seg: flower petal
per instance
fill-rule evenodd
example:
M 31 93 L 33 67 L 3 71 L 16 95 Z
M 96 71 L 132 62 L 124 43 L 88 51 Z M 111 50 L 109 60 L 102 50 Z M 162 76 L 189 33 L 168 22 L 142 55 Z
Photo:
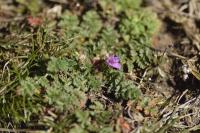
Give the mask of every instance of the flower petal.
M 119 57 L 115 56 L 113 58 L 112 56 L 112 61 L 116 63 L 120 61 Z
M 110 66 L 117 69 L 120 69 L 121 68 L 121 64 L 119 63 L 114 63 Z
M 121 68 L 120 59 L 118 56 L 111 55 L 113 56 L 110 56 L 106 59 L 106 63 L 107 65 L 116 69 L 120 69 Z

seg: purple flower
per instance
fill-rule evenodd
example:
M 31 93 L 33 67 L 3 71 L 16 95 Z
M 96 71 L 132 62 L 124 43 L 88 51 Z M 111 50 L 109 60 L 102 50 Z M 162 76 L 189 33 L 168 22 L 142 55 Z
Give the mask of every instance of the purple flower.
M 121 67 L 120 60 L 118 56 L 110 55 L 112 56 L 110 56 L 106 59 L 106 63 L 107 65 L 116 69 L 120 69 Z

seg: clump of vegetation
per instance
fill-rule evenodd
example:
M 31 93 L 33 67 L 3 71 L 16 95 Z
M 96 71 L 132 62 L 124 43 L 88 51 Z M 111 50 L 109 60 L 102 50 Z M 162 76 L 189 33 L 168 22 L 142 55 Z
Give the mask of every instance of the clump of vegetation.
M 33 27 L 27 23 L 20 29 L 14 29 L 19 25 L 9 25 L 13 36 L 7 35 L 5 39 L 1 38 L 1 52 L 0 56 L 2 60 L 0 75 L 1 75 L 0 89 L 0 103 L 1 107 L 0 111 L 1 117 L 0 123 L 1 127 L 6 127 L 8 123 L 12 123 L 13 127 L 18 128 L 47 129 L 51 129 L 55 132 L 68 132 L 72 133 L 81 132 L 119 132 L 122 130 L 121 123 L 121 116 L 124 112 L 125 108 L 122 103 L 127 103 L 127 101 L 137 101 L 143 93 L 135 82 L 126 75 L 134 72 L 140 77 L 140 72 L 154 64 L 154 55 L 150 48 L 152 36 L 159 28 L 159 22 L 155 14 L 149 10 L 140 7 L 141 0 L 116 0 L 112 1 L 108 0 L 102 0 L 97 3 L 98 7 L 94 6 L 88 7 L 86 2 L 75 1 L 75 3 L 79 3 L 80 7 L 84 8 L 81 14 L 69 9 L 64 9 L 62 15 L 56 19 L 49 21 L 48 18 L 40 25 Z M 35 14 L 41 10 L 38 6 L 38 1 L 34 1 L 29 5 L 25 0 L 18 0 L 18 6 L 28 9 L 27 14 Z M 119 56 L 121 67 L 118 69 L 114 69 L 106 63 L 106 59 L 113 55 Z M 131 126 L 127 130 L 132 131 Z M 37 5 L 37 10 L 34 6 Z

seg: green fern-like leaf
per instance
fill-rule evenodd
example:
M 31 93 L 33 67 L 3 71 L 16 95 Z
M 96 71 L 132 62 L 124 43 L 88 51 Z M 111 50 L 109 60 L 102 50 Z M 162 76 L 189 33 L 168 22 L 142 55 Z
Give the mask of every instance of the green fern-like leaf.
M 94 38 L 100 30 L 102 27 L 102 23 L 100 19 L 100 17 L 97 13 L 97 12 L 91 10 L 91 11 L 86 12 L 84 16 L 83 17 L 83 22 L 81 24 L 81 28 L 82 28 L 81 32 L 82 36 L 87 37 Z

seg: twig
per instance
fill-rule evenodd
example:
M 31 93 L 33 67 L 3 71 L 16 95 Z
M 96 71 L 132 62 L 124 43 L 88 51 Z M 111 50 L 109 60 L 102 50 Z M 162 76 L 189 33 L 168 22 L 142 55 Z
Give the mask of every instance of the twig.
M 145 76 L 146 76 L 147 72 L 147 69 L 146 69 L 142 76 L 142 77 L 139 83 L 138 88 L 140 88 Z
M 187 57 L 185 57 L 176 53 L 168 52 L 166 53 L 170 56 L 172 56 L 185 60 L 187 60 Z
M 188 91 L 189 90 L 185 90 L 181 95 L 176 101 L 178 101 L 175 103 L 179 104 L 179 103 L 182 98 Z

